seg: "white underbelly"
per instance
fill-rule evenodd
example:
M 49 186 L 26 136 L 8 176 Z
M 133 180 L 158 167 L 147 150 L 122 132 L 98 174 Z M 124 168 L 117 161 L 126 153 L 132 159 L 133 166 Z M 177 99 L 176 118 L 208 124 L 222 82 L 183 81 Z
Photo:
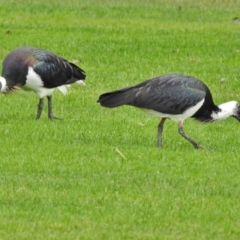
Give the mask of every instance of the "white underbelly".
M 203 104 L 205 99 L 202 99 L 202 100 L 195 105 L 196 106 L 191 107 L 181 114 L 170 114 L 158 112 L 151 109 L 140 108 L 145 112 L 145 113 L 156 116 L 163 118 L 168 118 L 173 120 L 177 122 L 179 122 L 183 121 L 188 118 L 192 116 L 200 109 Z
M 46 96 L 51 96 L 54 90 L 54 88 L 51 88 L 51 89 L 43 87 L 43 82 L 40 76 L 34 71 L 32 67 L 29 67 L 28 70 L 28 74 L 26 78 L 26 83 L 23 87 L 24 90 L 30 90 L 34 91 L 38 94 L 40 98 L 42 98 Z

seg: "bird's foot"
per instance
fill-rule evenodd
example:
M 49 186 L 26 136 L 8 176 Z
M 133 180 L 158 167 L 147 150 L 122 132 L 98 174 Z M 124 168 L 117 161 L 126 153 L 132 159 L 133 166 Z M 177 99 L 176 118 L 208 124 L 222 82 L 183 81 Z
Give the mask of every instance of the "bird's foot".
M 202 149 L 212 151 L 216 150 L 215 149 L 214 147 L 208 147 L 201 145 L 198 144 L 193 146 L 195 147 L 193 148 L 198 149 Z
M 48 115 L 48 119 L 53 120 L 54 119 L 58 120 L 62 120 L 63 119 L 55 116 L 51 113 Z
M 205 148 L 201 145 L 197 144 L 193 144 L 194 148 L 197 149 L 202 149 Z

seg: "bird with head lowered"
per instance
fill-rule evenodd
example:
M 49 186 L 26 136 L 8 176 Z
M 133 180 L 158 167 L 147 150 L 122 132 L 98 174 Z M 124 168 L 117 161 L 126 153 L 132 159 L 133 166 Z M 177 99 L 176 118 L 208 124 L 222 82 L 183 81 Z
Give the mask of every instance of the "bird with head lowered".
M 240 107 L 237 101 L 232 101 L 216 106 L 213 101 L 212 95 L 208 87 L 200 80 L 194 77 L 182 74 L 169 74 L 167 75 L 159 76 L 145 81 L 133 86 L 120 89 L 100 95 L 98 101 L 102 106 L 110 108 L 118 107 L 124 105 L 130 105 L 139 108 L 149 114 L 157 116 L 161 118 L 161 120 L 158 126 L 158 137 L 157 146 L 162 148 L 162 137 L 163 127 L 166 119 L 172 119 L 178 123 L 178 132 L 197 149 L 202 146 L 184 132 L 183 126 L 184 120 L 191 117 L 203 122 L 212 122 L 218 120 L 224 119 L 229 117 L 233 117 L 240 121 Z
M 19 87 L 20 87 L 26 90 L 31 90 L 37 93 L 40 99 L 38 105 L 38 109 L 36 119 L 40 118 L 44 104 L 44 97 L 47 97 L 48 101 L 48 119 L 60 119 L 53 115 L 52 108 L 52 97 L 53 91 L 57 88 L 64 94 L 66 94 L 68 85 L 75 83 L 84 84 L 82 80 L 84 80 L 86 76 L 84 71 L 76 65 L 63 58 L 58 56 L 51 52 L 41 49 L 33 47 L 21 47 L 11 51 L 5 58 L 3 61 L 2 70 L 2 77 L 0 77 L 0 92 L 7 92 Z

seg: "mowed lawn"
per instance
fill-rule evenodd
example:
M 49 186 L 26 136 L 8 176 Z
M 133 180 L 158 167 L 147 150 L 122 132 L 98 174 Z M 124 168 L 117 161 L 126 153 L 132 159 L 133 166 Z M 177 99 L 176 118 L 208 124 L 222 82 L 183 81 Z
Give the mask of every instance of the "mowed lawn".
M 157 125 L 161 119 L 145 114 L 140 110 L 127 106 L 114 109 L 102 108 L 96 101 L 101 93 L 138 83 L 152 77 L 169 73 L 185 73 L 203 80 L 211 89 L 216 105 L 231 100 L 240 101 L 240 2 L 232 0 L 185 0 L 181 1 L 173 0 L 120 0 L 72 0 L 60 1 L 0 0 L 0 62 L 14 48 L 27 45 L 44 48 L 72 61 L 85 70 L 87 75 L 86 86 L 71 85 L 65 97 L 57 89 L 53 96 L 53 112 L 64 120 L 47 120 L 47 102 L 40 121 L 35 121 L 38 99 L 36 93 L 20 91 L 6 95 L 0 95 L 0 239 L 174 239 L 240 239 L 240 166 L 239 145 L 240 123 L 234 118 L 211 124 L 202 124 L 191 119 L 185 120 L 185 130 L 192 138 L 208 148 L 197 150 L 178 134 L 176 122 L 167 120 L 163 135 L 163 149 L 157 149 Z

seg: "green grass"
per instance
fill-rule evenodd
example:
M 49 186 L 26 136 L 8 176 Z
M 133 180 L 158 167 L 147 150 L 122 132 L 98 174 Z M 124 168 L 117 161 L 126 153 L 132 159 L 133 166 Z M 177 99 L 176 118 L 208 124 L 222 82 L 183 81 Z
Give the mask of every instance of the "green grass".
M 239 100 L 240 23 L 232 20 L 239 16 L 240 3 L 236 1 L 207 1 L 141 0 L 135 1 L 123 0 L 119 1 L 113 0 L 99 1 L 95 0 L 41 1 L 0 1 L 0 62 L 9 51 L 19 46 L 30 45 L 50 50 L 70 60 L 75 60 L 87 72 L 86 87 L 72 85 L 66 97 L 56 90 L 53 97 L 54 113 L 65 120 L 59 121 L 48 121 L 46 107 L 40 121 L 35 121 L 38 99 L 36 94 L 22 91 L 8 95 L 0 95 L 0 233 L 1 239 L 172 239 L 240 239 L 240 211 L 239 140 L 240 128 L 237 121 L 232 118 L 221 122 L 205 125 L 190 119 L 185 121 L 185 131 L 202 145 L 208 146 L 211 150 L 196 150 L 178 134 L 176 122 L 167 121 L 163 137 L 163 149 L 156 149 L 156 141 L 158 118 L 146 115 L 136 109 L 129 107 L 106 109 L 99 106 L 96 101 L 101 93 L 134 84 L 154 76 L 176 72 L 190 74 L 203 80 L 210 88 L 217 104 L 230 100 Z M 220 83 L 220 78 L 226 78 L 225 83 Z

